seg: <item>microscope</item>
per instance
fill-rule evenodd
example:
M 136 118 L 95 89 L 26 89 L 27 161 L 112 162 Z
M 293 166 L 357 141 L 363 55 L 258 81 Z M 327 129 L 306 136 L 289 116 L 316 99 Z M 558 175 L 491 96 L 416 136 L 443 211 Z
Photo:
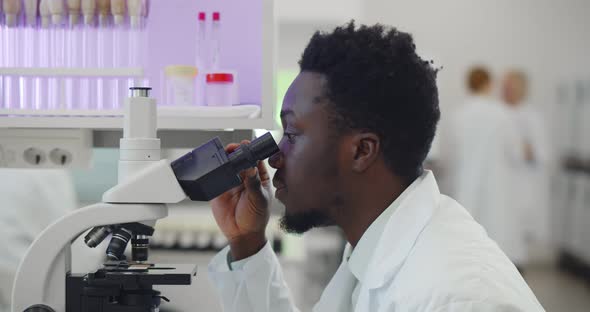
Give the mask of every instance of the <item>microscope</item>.
M 150 88 L 131 88 L 131 97 L 126 100 L 124 122 L 123 137 L 120 141 L 120 157 L 118 167 L 118 184 L 103 194 L 102 202 L 79 209 L 63 217 L 47 227 L 33 242 L 19 266 L 14 283 L 12 297 L 12 312 L 158 312 L 162 300 L 167 301 L 166 297 L 153 287 L 159 285 L 189 285 L 196 274 L 196 265 L 162 265 L 150 263 L 148 259 L 149 237 L 153 234 L 156 221 L 168 215 L 168 204 L 178 203 L 188 197 L 192 200 L 207 201 L 242 183 L 239 171 L 256 166 L 257 162 L 267 158 L 278 152 L 278 147 L 270 134 L 266 134 L 239 148 L 228 155 L 219 139 L 215 138 L 172 162 L 160 158 L 160 141 L 156 135 L 157 110 L 155 100 L 149 97 Z M 106 261 L 101 268 L 86 274 L 71 274 L 71 243 L 90 229 L 84 240 L 88 247 L 94 248 L 110 236 L 110 241 L 106 250 Z M 131 240 L 131 259 L 126 259 L 124 251 Z

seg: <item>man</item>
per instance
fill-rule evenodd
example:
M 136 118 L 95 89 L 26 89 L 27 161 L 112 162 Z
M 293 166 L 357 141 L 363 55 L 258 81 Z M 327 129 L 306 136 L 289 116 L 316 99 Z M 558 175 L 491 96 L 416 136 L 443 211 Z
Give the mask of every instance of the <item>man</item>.
M 522 237 L 529 239 L 533 239 L 536 243 L 549 244 L 549 207 L 547 206 L 549 190 L 549 177 L 552 164 L 552 156 L 550 151 L 546 126 L 539 111 L 527 103 L 528 81 L 526 74 L 519 70 L 510 70 L 504 75 L 502 87 L 502 97 L 517 127 L 520 145 L 514 148 L 521 150 L 524 155 L 521 163 L 514 173 L 518 191 L 514 200 L 520 213 L 519 219 L 526 227 L 522 227 Z M 527 259 L 523 258 L 523 265 Z
M 356 27 L 352 22 L 329 33 L 315 33 L 300 59 L 300 72 L 285 96 L 281 113 L 284 133 L 279 152 L 268 161 L 277 170 L 272 182 L 277 189 L 275 196 L 287 207 L 281 224 L 287 231 L 302 233 L 314 227 L 336 225 L 342 229 L 349 243 L 341 264 L 313 311 L 543 311 L 541 306 L 509 260 L 461 206 L 451 199 L 440 194 L 433 173 L 422 170 L 422 164 L 429 150 L 439 117 L 438 98 L 435 80 L 436 71 L 416 54 L 412 36 L 380 25 Z M 212 201 L 213 213 L 220 228 L 228 238 L 229 246 L 214 257 L 209 268 L 209 276 L 217 286 L 225 311 L 298 311 L 283 280 L 280 266 L 264 234 L 269 217 L 270 176 L 262 163 L 256 168 L 242 173 L 245 182 Z M 238 144 L 230 144 L 227 151 L 233 151 Z
M 491 97 L 492 79 L 488 69 L 478 66 L 471 69 L 467 77 L 467 86 L 471 95 L 463 106 L 458 109 L 452 117 L 449 134 L 449 141 L 444 147 L 449 152 L 445 153 L 451 178 L 451 195 L 471 213 L 475 220 L 483 226 L 489 235 L 521 270 L 527 256 L 527 251 L 522 230 L 523 225 L 515 198 L 518 184 L 514 177 L 525 156 L 520 144 L 518 131 L 509 111 L 505 106 Z

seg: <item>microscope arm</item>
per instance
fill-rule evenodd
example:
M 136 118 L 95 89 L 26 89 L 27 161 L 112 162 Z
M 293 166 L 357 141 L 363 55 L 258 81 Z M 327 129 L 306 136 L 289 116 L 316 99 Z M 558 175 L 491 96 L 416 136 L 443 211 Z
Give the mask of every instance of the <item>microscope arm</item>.
M 99 203 L 76 210 L 64 216 L 49 226 L 40 234 L 29 248 L 18 268 L 13 288 L 12 311 L 21 312 L 35 304 L 44 304 L 51 307 L 57 312 L 65 312 L 66 293 L 65 278 L 71 267 L 71 243 L 80 235 L 89 229 L 98 226 L 136 222 L 140 222 L 153 226 L 156 220 L 166 217 L 168 213 L 168 208 L 166 204 L 180 202 L 186 197 L 173 172 L 167 159 L 151 163 L 106 192 L 103 197 L 103 201 L 111 203 Z

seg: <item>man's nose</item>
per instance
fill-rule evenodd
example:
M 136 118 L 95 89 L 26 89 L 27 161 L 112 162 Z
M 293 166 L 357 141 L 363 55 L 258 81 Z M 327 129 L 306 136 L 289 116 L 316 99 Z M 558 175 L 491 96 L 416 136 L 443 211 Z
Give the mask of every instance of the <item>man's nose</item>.
M 283 167 L 284 159 L 284 155 L 282 151 L 279 151 L 279 152 L 271 156 L 268 161 L 270 166 L 273 168 L 278 169 L 282 168 Z

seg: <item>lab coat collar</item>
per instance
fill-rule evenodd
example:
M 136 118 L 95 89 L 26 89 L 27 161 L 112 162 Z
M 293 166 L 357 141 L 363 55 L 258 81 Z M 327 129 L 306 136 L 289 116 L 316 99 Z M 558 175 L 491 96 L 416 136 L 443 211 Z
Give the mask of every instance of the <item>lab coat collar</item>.
M 418 184 L 414 190 L 408 194 L 408 195 L 393 214 L 387 223 L 378 243 L 370 263 L 366 281 L 361 281 L 362 288 L 374 289 L 379 288 L 389 281 L 393 280 L 402 265 L 416 242 L 420 234 L 432 217 L 439 205 L 440 193 L 435 177 L 431 171 L 425 171 L 423 175 L 419 178 Z M 363 300 L 363 294 L 368 295 L 361 288 L 361 294 L 359 298 L 359 302 Z
M 352 273 L 357 279 L 359 281 L 363 281 L 370 266 L 370 262 L 373 257 L 373 253 L 377 248 L 379 241 L 389 220 L 393 214 L 409 195 L 416 189 L 423 179 L 421 177 L 417 179 L 398 196 L 372 223 L 367 229 L 358 242 L 354 250 L 351 245 L 347 243 L 345 250 L 344 255 Z

